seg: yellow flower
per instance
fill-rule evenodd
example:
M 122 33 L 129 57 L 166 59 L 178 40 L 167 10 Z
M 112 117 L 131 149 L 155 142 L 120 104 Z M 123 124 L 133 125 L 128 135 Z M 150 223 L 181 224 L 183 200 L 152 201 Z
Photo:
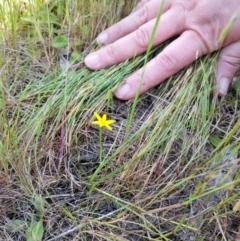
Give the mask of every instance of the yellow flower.
M 92 124 L 97 125 L 99 125 L 100 128 L 105 127 L 110 130 L 112 130 L 112 127 L 109 125 L 112 124 L 116 121 L 114 120 L 107 120 L 107 117 L 105 113 L 102 117 L 96 112 L 94 112 L 94 116 L 97 118 L 97 121 L 93 121 Z

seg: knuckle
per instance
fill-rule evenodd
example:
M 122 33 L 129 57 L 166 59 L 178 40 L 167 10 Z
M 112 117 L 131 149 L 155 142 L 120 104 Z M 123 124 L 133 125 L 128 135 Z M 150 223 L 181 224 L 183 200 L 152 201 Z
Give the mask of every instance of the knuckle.
M 207 27 L 202 27 L 200 28 L 195 30 L 192 34 L 192 38 L 195 39 L 196 42 L 199 42 L 199 45 L 202 46 L 202 54 L 205 54 L 213 52 L 217 50 L 218 49 L 218 45 L 214 38 L 212 38 L 212 30 Z
M 109 59 L 115 60 L 116 58 L 116 51 L 113 45 L 114 44 L 110 44 L 106 46 L 106 51 L 107 55 L 111 58 Z
M 137 11 L 138 10 L 143 6 L 142 2 L 139 2 L 136 6 Z
M 216 36 L 220 35 L 216 32 L 218 31 L 214 26 L 213 24 L 209 24 L 208 17 L 204 15 L 203 14 L 201 20 L 198 20 L 201 18 L 192 15 L 192 16 L 188 18 L 185 24 L 185 29 L 189 30 L 190 37 L 195 41 L 201 46 L 202 46 L 202 54 L 205 54 L 213 52 L 219 49 L 219 43 Z
M 119 22 L 115 24 L 115 31 L 117 35 L 122 35 L 122 29 L 119 23 Z
M 174 3 L 173 8 L 174 8 L 180 13 L 184 13 L 185 15 L 189 15 L 190 12 L 190 14 L 194 12 L 195 12 L 195 11 L 198 7 L 199 4 L 198 1 L 176 1 L 176 3 Z
M 184 9 L 188 11 L 189 12 L 190 12 L 196 9 L 199 3 L 197 2 L 199 1 L 186 1 L 184 5 Z
M 147 29 L 143 27 L 139 27 L 135 33 L 134 40 L 138 47 L 145 49 L 146 49 L 148 44 L 149 38 L 149 34 Z
M 143 7 L 146 3 L 150 1 L 151 0 L 141 0 L 137 5 L 137 6 L 139 9 Z
M 138 21 L 141 25 L 147 22 L 148 20 L 148 9 L 146 5 L 144 5 L 144 6 L 140 8 L 137 14 Z
M 230 54 L 223 56 L 220 54 L 219 61 L 225 64 L 226 65 L 234 67 L 236 69 L 238 69 L 240 66 L 240 57 L 233 55 L 228 55 Z
M 137 71 L 135 74 L 136 79 L 138 79 L 138 85 L 141 84 L 141 90 L 142 88 L 144 89 L 148 89 L 152 87 L 152 82 L 153 82 L 149 75 L 146 72 L 143 77 L 142 75 L 142 71 Z M 142 83 L 141 81 L 142 79 Z
M 157 66 L 161 66 L 161 68 L 165 69 L 163 70 L 167 70 L 171 71 L 175 70 L 178 64 L 178 63 L 177 59 L 173 56 L 172 56 L 169 54 L 161 53 L 163 54 L 160 54 L 154 58 L 155 61 Z

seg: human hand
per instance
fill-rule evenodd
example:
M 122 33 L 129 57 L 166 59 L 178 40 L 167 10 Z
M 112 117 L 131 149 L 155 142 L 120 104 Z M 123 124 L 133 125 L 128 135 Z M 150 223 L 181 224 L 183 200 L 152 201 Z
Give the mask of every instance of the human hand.
M 203 0 L 165 0 L 162 15 L 154 37 L 153 46 L 157 46 L 168 39 L 174 36 L 180 36 L 170 44 L 159 54 L 147 64 L 142 81 L 140 92 L 141 94 L 152 88 L 191 63 L 199 56 L 205 55 L 222 48 L 219 56 L 216 77 L 217 81 L 218 93 L 221 96 L 227 94 L 229 86 L 236 72 L 240 67 L 240 0 L 219 0 L 215 1 Z M 91 69 L 96 70 L 119 63 L 133 57 L 146 51 L 161 3 L 159 0 L 142 0 L 130 15 L 103 32 L 97 37 L 97 42 L 101 44 L 107 44 L 103 48 L 89 55 L 85 59 L 85 64 Z M 116 97 L 123 100 L 133 99 L 135 95 L 141 79 L 142 71 L 141 68 L 125 80 L 124 84 L 115 92 Z M 222 31 L 233 17 L 235 15 L 235 20 L 226 37 L 219 43 L 219 37 Z

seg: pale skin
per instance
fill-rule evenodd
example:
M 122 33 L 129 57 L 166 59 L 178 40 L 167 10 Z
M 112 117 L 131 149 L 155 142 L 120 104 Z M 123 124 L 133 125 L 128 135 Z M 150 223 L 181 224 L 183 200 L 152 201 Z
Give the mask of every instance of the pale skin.
M 153 45 L 157 46 L 173 36 L 178 36 L 175 40 L 169 44 L 166 48 L 147 64 L 140 89 L 141 94 L 164 81 L 169 77 L 195 61 L 197 57 L 211 53 L 219 49 L 220 51 L 216 73 L 216 81 L 217 91 L 220 96 L 226 95 L 232 80 L 235 74 L 240 67 L 240 0 L 165 0 L 162 15 L 154 39 Z M 146 51 L 161 3 L 161 0 L 142 0 L 129 16 L 102 32 L 97 38 L 98 43 L 104 45 L 101 49 L 88 55 L 85 59 L 85 63 L 90 69 L 97 70 L 103 68 L 122 62 Z M 142 69 L 139 69 L 124 81 L 123 85 L 119 89 L 115 91 L 115 96 L 120 99 L 125 100 L 133 99 L 136 94 L 141 79 Z M 223 40 L 219 42 L 219 37 L 222 31 L 227 25 L 234 15 L 236 17 L 234 23 Z

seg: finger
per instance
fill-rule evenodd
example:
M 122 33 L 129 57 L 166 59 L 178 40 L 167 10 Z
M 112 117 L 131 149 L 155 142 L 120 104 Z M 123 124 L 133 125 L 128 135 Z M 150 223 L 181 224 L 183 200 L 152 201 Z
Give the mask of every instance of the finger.
M 143 69 L 141 69 L 136 72 L 126 80 L 124 84 L 115 92 L 116 97 L 123 100 L 126 100 L 134 98 L 140 84 L 140 94 L 141 94 L 165 80 L 167 78 L 176 73 L 194 61 L 196 57 L 207 53 L 207 49 L 204 44 L 204 42 L 200 40 L 197 34 L 190 30 L 184 32 L 179 38 L 174 41 L 167 47 L 157 56 L 147 64 L 144 75 L 142 79 L 142 83 L 140 83 L 142 74 Z
M 115 24 L 100 34 L 96 39 L 99 44 L 108 44 L 113 42 L 120 38 L 125 36 L 130 33 L 134 31 L 144 24 L 153 19 L 156 18 L 157 15 L 160 7 L 161 1 L 157 0 L 151 0 L 153 1 L 148 1 L 145 5 L 119 22 Z M 166 11 L 169 7 L 170 0 L 168 0 L 164 5 L 164 11 Z
M 111 65 L 116 64 L 146 51 L 156 20 L 156 19 L 150 21 L 132 33 L 101 49 L 94 53 L 87 56 L 85 60 L 85 64 L 92 69 L 98 69 L 106 67 Z M 171 9 L 162 15 L 160 22 L 158 26 L 154 37 L 153 46 L 155 46 L 159 44 L 173 36 L 180 34 L 183 30 L 184 24 L 184 15 L 180 14 L 176 15 L 176 11 L 173 9 Z
M 218 94 L 219 96 L 223 96 L 227 94 L 228 90 L 229 87 L 232 81 L 235 74 L 240 67 L 240 41 L 238 41 L 223 48 L 220 53 L 218 61 L 217 72 L 217 78 Z
M 137 3 L 137 5 L 133 8 L 132 13 L 133 13 L 140 9 L 141 8 L 147 3 L 151 1 L 154 1 L 152 0 L 141 0 L 141 1 Z

